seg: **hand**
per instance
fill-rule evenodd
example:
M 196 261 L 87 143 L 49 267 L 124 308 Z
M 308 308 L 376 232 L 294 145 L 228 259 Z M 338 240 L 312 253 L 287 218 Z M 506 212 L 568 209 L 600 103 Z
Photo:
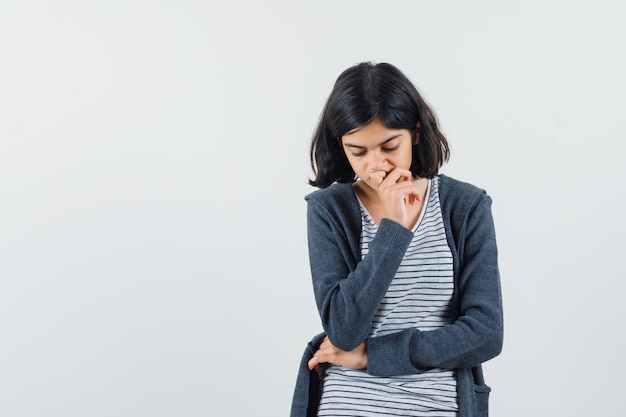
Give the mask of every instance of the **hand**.
M 322 363 L 329 363 L 343 366 L 347 368 L 356 369 L 358 370 L 367 368 L 367 360 L 366 347 L 365 343 L 360 344 L 358 347 L 351 351 L 343 351 L 334 346 L 327 337 L 325 337 L 311 360 L 309 360 L 308 365 L 309 370 L 319 370 L 319 365 Z
M 385 171 L 376 171 L 369 176 L 376 186 L 378 194 L 382 207 L 383 213 L 382 217 L 391 219 L 408 228 L 409 224 L 407 204 L 412 205 L 422 199 L 418 190 L 412 180 L 412 173 L 408 170 L 396 167 L 387 174 Z

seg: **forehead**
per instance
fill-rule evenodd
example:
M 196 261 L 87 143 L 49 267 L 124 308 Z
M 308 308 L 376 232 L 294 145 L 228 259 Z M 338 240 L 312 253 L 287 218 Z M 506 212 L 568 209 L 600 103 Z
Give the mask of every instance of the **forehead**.
M 365 125 L 347 132 L 342 138 L 351 142 L 371 141 L 382 142 L 398 137 L 406 136 L 410 136 L 410 132 L 405 129 L 390 129 L 377 119 Z

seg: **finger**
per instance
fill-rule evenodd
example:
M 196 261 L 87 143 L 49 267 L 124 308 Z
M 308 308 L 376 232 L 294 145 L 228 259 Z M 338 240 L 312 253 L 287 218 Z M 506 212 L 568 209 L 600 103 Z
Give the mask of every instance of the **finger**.
M 417 202 L 422 200 L 422 196 L 419 194 L 418 190 L 414 187 L 413 186 L 413 191 L 409 194 L 408 195 L 410 204 L 413 204 Z
M 409 181 L 412 179 L 412 175 L 411 171 L 396 167 L 390 171 L 387 175 L 387 181 L 392 183 L 396 183 L 404 181 Z
M 406 200 L 410 205 L 416 202 L 422 200 L 422 197 L 414 182 L 410 180 L 402 181 L 402 179 L 407 177 L 401 177 L 394 187 L 394 189 L 401 193 L 403 193 Z
M 421 201 L 422 197 L 419 192 L 419 191 L 415 185 L 412 181 L 405 181 L 399 180 L 399 181 L 389 186 L 384 188 L 388 192 L 392 193 L 399 198 L 403 198 L 407 202 L 412 203 L 411 199 L 415 199 L 415 201 Z M 392 177 L 389 177 L 390 182 Z
M 319 366 L 319 359 L 314 356 L 313 358 L 308 361 L 308 369 L 311 370 Z
M 376 186 L 378 186 L 383 182 L 387 175 L 386 171 L 380 170 L 382 171 L 376 171 L 370 174 L 370 178 L 375 182 Z
M 308 362 L 308 368 L 309 370 L 313 370 L 315 368 L 319 367 L 320 364 L 329 362 L 328 355 L 329 357 L 329 355 L 325 353 L 320 353 L 319 351 L 314 354 L 314 356 Z
M 334 347 L 326 335 L 322 340 L 318 348 L 315 352 L 313 356 L 308 362 L 308 367 L 310 371 L 315 368 L 319 368 L 319 364 L 327 362 L 327 357 L 331 354 Z

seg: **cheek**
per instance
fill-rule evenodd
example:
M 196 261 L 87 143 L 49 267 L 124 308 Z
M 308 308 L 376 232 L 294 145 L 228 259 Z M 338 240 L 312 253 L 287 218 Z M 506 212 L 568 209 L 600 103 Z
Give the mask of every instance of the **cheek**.
M 350 160 L 350 164 L 352 168 L 355 173 L 361 172 L 363 170 L 363 166 L 357 161 L 352 160 L 351 162 Z
M 358 169 L 358 165 L 357 161 L 355 161 L 354 157 L 352 157 L 346 153 L 345 155 L 348 162 L 353 171 L 355 171 L 355 173 Z

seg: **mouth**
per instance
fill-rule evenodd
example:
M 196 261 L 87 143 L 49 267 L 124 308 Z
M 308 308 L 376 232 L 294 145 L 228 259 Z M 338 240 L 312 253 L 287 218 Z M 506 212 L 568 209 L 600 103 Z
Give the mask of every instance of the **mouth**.
M 370 175 L 374 174 L 382 176 L 384 178 L 388 175 L 391 170 L 387 171 L 383 170 L 379 170 L 377 171 L 373 171 Z
M 379 171 L 374 171 L 370 173 L 370 181 L 374 181 L 372 182 L 377 186 L 381 184 L 387 176 L 388 172 L 384 170 L 377 170 Z

